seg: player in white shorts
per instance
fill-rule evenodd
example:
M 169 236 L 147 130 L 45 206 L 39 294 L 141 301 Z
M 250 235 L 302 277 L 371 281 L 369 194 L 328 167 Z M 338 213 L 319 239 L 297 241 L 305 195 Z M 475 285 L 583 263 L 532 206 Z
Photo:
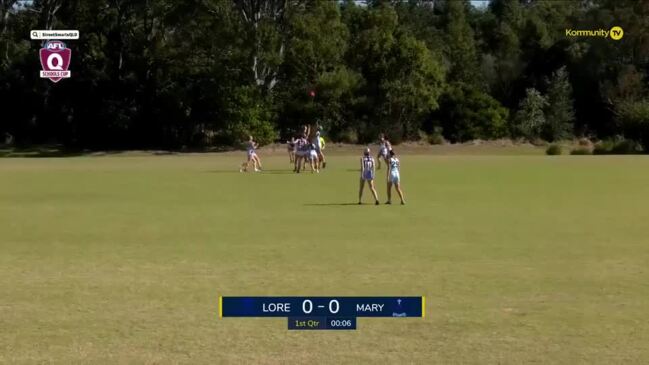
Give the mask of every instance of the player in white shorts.
M 392 149 L 390 142 L 386 139 L 384 134 L 382 132 L 379 136 L 379 151 L 377 156 L 378 164 L 378 169 L 382 168 L 381 167 L 381 161 L 385 162 L 386 166 L 388 163 L 389 157 L 389 153 Z
M 388 164 L 387 181 L 387 193 L 388 199 L 386 204 L 391 204 L 391 193 L 393 184 L 401 200 L 401 204 L 405 205 L 403 194 L 400 183 L 400 162 L 395 152 L 392 149 L 389 153 L 390 156 Z
M 319 158 L 317 150 L 315 145 L 311 143 L 309 153 L 309 159 L 312 174 L 314 172 L 319 173 Z
M 316 132 L 312 142 L 314 144 L 316 148 L 316 152 L 318 156 L 318 170 L 322 165 L 322 168 L 326 168 L 326 161 L 325 157 L 323 153 L 324 145 L 324 138 L 322 138 L 321 134 L 322 128 L 321 126 L 317 126 Z
M 299 173 L 304 168 L 306 161 L 309 157 L 309 150 L 310 148 L 307 140 L 306 135 L 303 134 L 296 142 L 295 165 L 294 172 Z
M 290 140 L 286 142 L 287 146 L 287 151 L 289 156 L 290 164 L 294 164 L 295 160 L 295 149 L 296 141 L 295 137 L 291 137 L 291 140 Z
M 255 173 L 261 171 L 261 162 L 256 152 L 257 147 L 258 149 L 258 144 L 254 140 L 252 136 L 249 136 L 249 139 L 246 144 L 247 150 L 247 158 L 246 162 L 242 163 L 240 170 L 240 172 L 245 172 L 252 161 Z
M 375 200 L 375 204 L 379 205 L 378 195 L 374 186 L 375 164 L 374 158 L 371 156 L 369 148 L 366 148 L 363 156 L 361 159 L 361 172 L 359 194 L 359 198 L 358 205 L 362 204 L 362 196 L 364 188 L 365 182 L 367 182 L 371 190 L 373 196 Z

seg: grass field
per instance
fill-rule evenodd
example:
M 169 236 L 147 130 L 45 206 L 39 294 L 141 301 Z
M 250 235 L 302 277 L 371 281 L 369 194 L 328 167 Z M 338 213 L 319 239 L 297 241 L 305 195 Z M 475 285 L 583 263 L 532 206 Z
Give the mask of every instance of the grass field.
M 417 155 L 401 156 L 406 206 L 345 205 L 357 199 L 357 157 L 336 155 L 322 175 L 292 175 L 283 155 L 265 159 L 265 173 L 240 175 L 237 170 L 242 154 L 191 154 L 166 156 L 125 156 L 0 159 L 0 363 L 212 363 L 342 363 L 441 364 L 454 363 L 646 363 L 649 359 L 649 157 Z M 217 319 L 218 295 L 426 295 L 427 318 L 375 319 L 359 318 L 357 331 L 286 331 L 286 319 Z M 378 193 L 385 199 L 385 188 L 381 182 Z

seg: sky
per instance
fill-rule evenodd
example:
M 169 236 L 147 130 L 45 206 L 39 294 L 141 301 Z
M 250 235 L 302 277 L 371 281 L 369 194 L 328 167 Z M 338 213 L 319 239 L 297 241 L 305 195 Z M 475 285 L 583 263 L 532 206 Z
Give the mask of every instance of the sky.
M 485 7 L 488 5 L 489 1 L 490 0 L 471 0 L 471 4 L 476 7 Z

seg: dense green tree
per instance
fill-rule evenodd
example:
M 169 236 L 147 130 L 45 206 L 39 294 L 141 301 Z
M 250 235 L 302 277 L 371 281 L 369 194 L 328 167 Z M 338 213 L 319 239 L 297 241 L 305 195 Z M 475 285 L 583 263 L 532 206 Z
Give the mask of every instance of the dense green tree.
M 390 127 L 384 129 L 390 132 L 394 140 L 414 138 L 422 126 L 422 116 L 439 107 L 437 101 L 442 89 L 443 72 L 440 65 L 434 58 L 423 42 L 417 40 L 410 35 L 400 34 L 397 38 L 397 46 L 394 53 L 393 65 L 389 77 L 383 80 L 381 87 L 385 93 L 386 104 L 383 109 Z
M 360 91 L 366 98 L 357 112 L 357 118 L 362 121 L 357 128 L 362 140 L 366 141 L 374 139 L 379 132 L 387 132 L 393 140 L 411 137 L 420 129 L 424 115 L 437 107 L 437 98 L 442 88 L 443 72 L 440 64 L 423 42 L 418 40 L 398 25 L 398 15 L 392 7 L 383 5 L 370 8 L 360 20 L 363 26 L 361 31 L 352 37 L 349 58 L 354 69 L 359 71 L 364 79 L 363 87 Z
M 439 0 L 434 1 L 426 0 L 410 0 L 408 1 L 393 1 L 393 3 L 398 15 L 400 28 L 412 35 L 419 40 L 425 42 L 426 46 L 437 57 L 441 58 L 447 41 L 444 28 L 444 17 L 442 13 L 444 2 Z
M 474 38 L 474 33 L 467 20 L 466 14 L 471 7 L 468 1 L 446 1 L 445 17 L 447 41 L 446 44 L 446 52 L 450 65 L 449 70 L 448 79 L 452 81 L 477 84 L 479 75 L 477 61 L 477 56 Z
M 467 0 L 378 0 L 359 2 L 352 0 L 142 0 L 0 0 L 0 96 L 5 112 L 0 120 L 0 137 L 22 145 L 54 143 L 76 148 L 164 148 L 203 147 L 237 143 L 251 133 L 265 143 L 292 133 L 303 123 L 320 122 L 329 138 L 365 142 L 375 139 L 378 132 L 387 132 L 394 141 L 419 137 L 419 129 L 443 128 L 444 135 L 452 141 L 503 136 L 554 139 L 569 138 L 574 134 L 605 138 L 620 134 L 648 145 L 644 131 L 649 69 L 649 2 L 628 0 L 554 1 L 540 0 L 491 0 L 489 6 L 476 9 Z M 56 84 L 40 78 L 38 52 L 44 42 L 28 39 L 30 29 L 79 29 L 82 38 L 66 42 L 72 52 L 71 77 Z M 598 37 L 569 37 L 564 29 L 600 29 L 615 25 L 624 27 L 624 38 L 618 41 Z
M 434 121 L 431 130 L 435 130 L 435 127 L 441 127 L 444 137 L 453 142 L 462 142 L 474 139 L 494 139 L 503 137 L 507 135 L 507 121 L 510 113 L 496 100 L 474 86 L 463 84 L 456 84 L 448 88 L 440 98 L 440 109 L 433 115 Z
M 617 120 L 621 127 L 623 132 L 627 138 L 634 139 L 641 143 L 646 151 L 649 147 L 649 99 L 640 99 L 642 100 L 628 101 L 624 101 L 619 104 L 618 109 Z
M 288 15 L 287 45 L 286 58 L 282 67 L 280 91 L 275 99 L 285 106 L 280 115 L 285 129 L 296 130 L 299 125 L 317 121 L 328 129 L 336 129 L 345 118 L 345 109 L 350 106 L 350 95 L 358 85 L 359 77 L 345 66 L 344 57 L 347 49 L 348 35 L 347 27 L 343 24 L 339 7 L 332 1 L 306 3 L 292 8 Z M 309 92 L 315 92 L 314 98 L 310 96 Z
M 542 132 L 541 136 L 546 140 L 553 141 L 567 138 L 572 135 L 574 123 L 574 111 L 572 95 L 572 89 L 565 66 L 553 73 L 552 77 L 548 82 L 547 100 L 548 104 L 545 110 L 546 125 Z
M 525 98 L 521 100 L 518 110 L 515 117 L 515 123 L 512 132 L 513 136 L 520 136 L 529 140 L 533 140 L 541 137 L 542 132 L 546 127 L 546 120 L 544 111 L 548 105 L 547 98 L 534 88 L 527 89 Z
M 492 75 L 491 93 L 499 100 L 509 107 L 514 107 L 516 81 L 520 78 L 524 69 L 524 65 L 521 55 L 520 35 L 524 20 L 522 10 L 518 0 L 493 0 L 489 5 L 495 16 L 494 22 L 485 24 L 490 28 L 485 34 L 491 34 L 491 40 L 485 44 L 489 47 L 487 53 L 495 56 L 492 68 L 485 71 Z

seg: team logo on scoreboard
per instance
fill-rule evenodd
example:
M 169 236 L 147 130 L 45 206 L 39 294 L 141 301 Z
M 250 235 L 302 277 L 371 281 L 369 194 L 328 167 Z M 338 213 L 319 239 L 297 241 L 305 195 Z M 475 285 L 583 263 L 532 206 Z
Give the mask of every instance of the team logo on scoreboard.
M 43 69 L 40 72 L 40 78 L 48 78 L 53 82 L 57 82 L 64 78 L 68 78 L 72 75 L 68 69 L 70 64 L 71 56 L 71 51 L 64 42 L 56 40 L 50 40 L 45 43 L 43 47 L 39 52 L 41 65 Z

